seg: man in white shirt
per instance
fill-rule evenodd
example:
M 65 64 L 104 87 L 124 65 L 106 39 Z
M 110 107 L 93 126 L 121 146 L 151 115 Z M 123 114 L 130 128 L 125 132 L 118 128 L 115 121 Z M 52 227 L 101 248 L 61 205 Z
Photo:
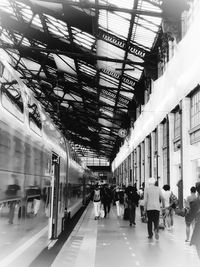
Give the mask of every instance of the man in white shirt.
M 161 207 L 160 202 L 162 202 L 163 209 L 165 207 L 165 203 L 161 190 L 158 186 L 155 186 L 155 182 L 156 182 L 154 178 L 150 178 L 149 181 L 149 185 L 144 191 L 144 208 L 147 213 L 148 220 L 147 224 L 148 234 L 148 238 L 150 239 L 153 237 L 152 224 L 154 224 L 154 228 L 155 238 L 158 239 L 159 239 L 159 233 L 158 235 L 159 227 L 159 223 L 160 205 Z

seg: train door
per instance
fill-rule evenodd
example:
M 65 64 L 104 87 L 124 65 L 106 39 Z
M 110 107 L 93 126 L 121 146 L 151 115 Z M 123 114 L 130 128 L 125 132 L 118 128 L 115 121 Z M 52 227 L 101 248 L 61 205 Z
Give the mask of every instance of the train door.
M 50 224 L 50 238 L 53 239 L 57 238 L 58 234 L 57 235 L 58 221 L 58 205 L 59 189 L 60 171 L 60 159 L 58 155 L 53 152 L 52 155 L 52 199 L 51 204 L 52 210 Z

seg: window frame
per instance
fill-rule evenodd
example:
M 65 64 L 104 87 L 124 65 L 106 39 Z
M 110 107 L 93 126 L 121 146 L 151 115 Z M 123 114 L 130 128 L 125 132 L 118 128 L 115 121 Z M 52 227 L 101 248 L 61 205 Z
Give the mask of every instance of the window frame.
M 10 114 L 16 118 L 21 122 L 24 122 L 24 118 L 25 114 L 24 104 L 20 88 L 20 84 L 18 82 L 13 76 L 13 75 L 5 65 L 1 62 L 0 62 L 2 66 L 4 66 L 2 74 L 0 77 L 1 81 L 0 82 L 0 89 L 1 103 L 3 108 Z M 13 90 L 15 90 L 19 96 L 20 97 L 15 98 L 15 96 L 10 93 L 8 89 L 13 85 L 17 85 L 14 87 L 13 86 Z M 7 102 L 8 100 L 11 106 L 12 104 L 13 109 L 7 107 L 5 103 L 4 97 L 5 97 Z M 9 77 L 5 77 L 5 70 L 6 70 L 8 74 L 7 76 Z M 19 114 L 16 114 L 16 109 L 19 113 Z M 4 86 L 9 85 L 9 87 L 7 88 Z M 18 102 L 17 101 L 18 99 L 22 100 Z M 17 115 L 21 114 L 21 116 L 19 116 Z
M 42 136 L 42 124 L 41 115 L 40 113 L 37 105 L 36 102 L 31 99 L 29 99 L 28 104 L 28 116 L 29 128 L 35 133 L 40 136 Z M 31 122 L 37 127 L 38 131 L 35 130 L 34 127 L 31 126 Z M 34 107 L 34 113 L 32 113 L 31 114 L 30 109 L 33 109 Z M 34 118 L 34 114 L 37 114 L 36 118 L 35 116 Z M 38 122 L 37 116 L 39 116 L 39 120 Z

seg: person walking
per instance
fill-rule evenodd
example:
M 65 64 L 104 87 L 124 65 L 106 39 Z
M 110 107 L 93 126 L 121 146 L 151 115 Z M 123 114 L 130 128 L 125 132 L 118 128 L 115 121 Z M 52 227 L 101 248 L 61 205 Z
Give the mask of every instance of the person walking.
M 185 215 L 186 233 L 186 238 L 185 242 L 190 242 L 190 231 L 191 225 L 194 225 L 195 213 L 195 200 L 197 199 L 196 192 L 196 187 L 192 186 L 190 189 L 190 195 L 186 198 L 185 203 Z
M 170 186 L 167 184 L 166 183 L 163 187 L 162 193 L 165 201 L 165 210 L 163 216 L 164 227 L 167 227 L 168 231 L 169 230 L 172 228 L 173 224 L 173 208 L 171 206 L 170 199 L 172 192 L 170 190 Z
M 195 221 L 194 229 L 193 231 L 190 243 L 190 245 L 194 245 L 196 248 L 199 257 L 200 259 L 200 182 L 199 182 L 196 184 L 197 198 L 198 199 L 194 200 L 194 208 L 193 206 Z
M 140 210 L 141 221 L 146 223 L 147 222 L 146 213 L 144 211 L 144 184 L 143 182 L 142 186 L 139 191 L 140 198 L 139 202 Z
M 134 187 L 130 185 L 126 188 L 125 192 L 126 196 L 126 201 L 128 205 L 129 217 L 130 226 L 134 225 L 134 226 L 136 225 L 135 220 L 135 216 L 136 208 L 138 205 L 138 204 L 140 197 L 138 193 L 137 194 L 137 190 L 136 187 Z
M 105 213 L 104 217 L 106 218 L 107 214 L 109 214 L 110 210 L 110 208 L 112 200 L 111 190 L 109 189 L 107 184 L 104 184 L 102 188 L 102 202 L 104 209 L 104 213 Z
M 148 237 L 150 240 L 153 236 L 153 232 L 152 227 L 154 223 L 154 228 L 155 238 L 158 239 L 159 239 L 159 224 L 160 206 L 160 202 L 162 202 L 162 206 L 163 208 L 165 207 L 165 203 L 164 198 L 162 194 L 161 189 L 157 186 L 155 186 L 155 182 L 156 182 L 154 178 L 150 178 L 149 181 L 149 186 L 147 187 L 145 187 L 144 194 L 144 208 L 147 213 L 148 221 L 147 223 Z
M 120 217 L 122 212 L 121 203 L 121 191 L 120 193 L 121 189 L 120 190 L 119 186 L 117 186 L 114 193 L 114 199 L 116 206 L 117 212 L 117 216 Z
M 94 207 L 95 219 L 96 220 L 100 218 L 101 201 L 101 197 L 100 188 L 98 185 L 98 183 L 95 187 L 93 194 L 93 203 Z

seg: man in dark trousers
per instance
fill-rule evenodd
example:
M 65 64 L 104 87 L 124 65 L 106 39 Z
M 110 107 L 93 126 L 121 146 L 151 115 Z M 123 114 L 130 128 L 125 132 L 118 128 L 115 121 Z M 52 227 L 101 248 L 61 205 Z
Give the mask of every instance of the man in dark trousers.
M 129 218 L 130 226 L 135 225 L 136 225 L 135 220 L 135 215 L 136 207 L 138 206 L 138 202 L 140 197 L 138 193 L 137 194 L 137 189 L 131 185 L 130 185 L 126 188 L 125 192 L 126 196 L 126 201 L 128 205 L 129 214 Z
M 107 184 L 104 184 L 102 188 L 102 202 L 104 207 L 105 217 L 106 219 L 107 213 L 108 215 L 110 211 L 110 207 L 112 200 L 112 193 L 110 189 Z

